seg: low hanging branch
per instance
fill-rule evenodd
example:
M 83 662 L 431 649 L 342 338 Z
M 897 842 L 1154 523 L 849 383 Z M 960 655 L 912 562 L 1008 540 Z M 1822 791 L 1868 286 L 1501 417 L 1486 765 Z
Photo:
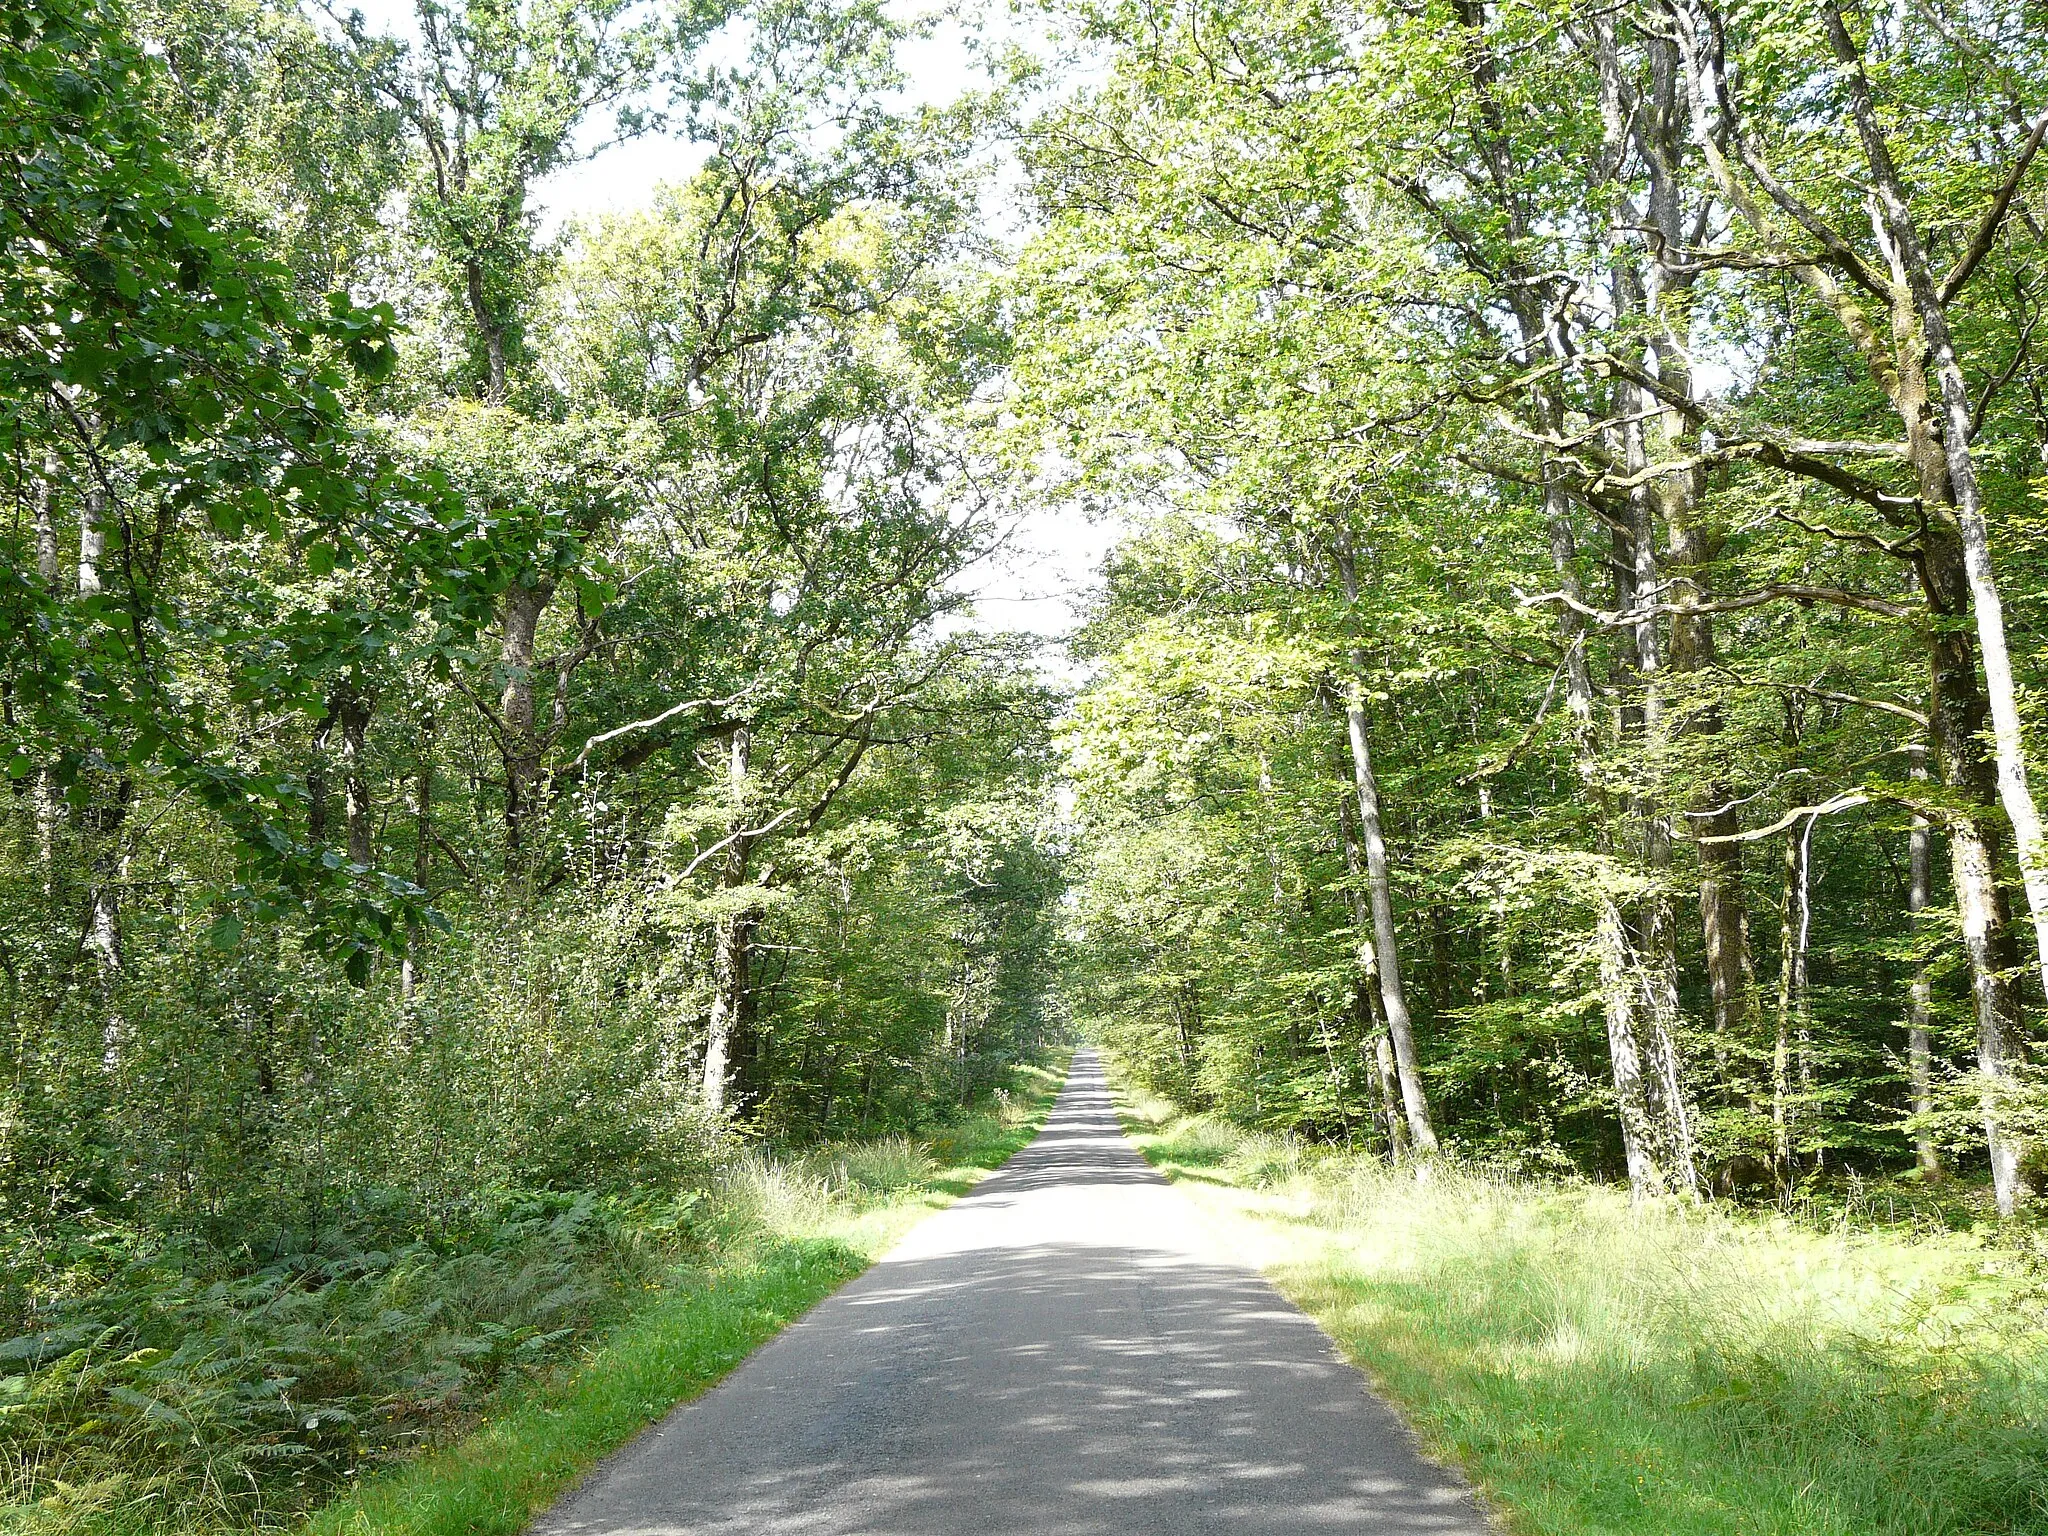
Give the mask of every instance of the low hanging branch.
M 652 716 L 596 734 L 588 739 L 579 753 L 564 769 L 561 776 L 566 777 L 581 771 L 596 748 L 627 735 L 656 728 L 681 715 L 703 708 L 730 706 L 746 696 L 743 692 L 721 698 L 703 698 L 686 701 L 673 705 Z
M 1694 841 L 1701 844 L 1726 844 L 1758 841 L 1775 835 L 1808 818 L 1829 814 L 1859 806 L 1884 797 L 1863 789 L 1842 792 L 1819 804 L 1799 807 L 1787 812 L 1778 820 L 1764 827 L 1737 833 L 1695 837 Z
M 1511 587 L 1521 607 L 1531 607 L 1549 603 L 1560 604 L 1607 628 L 1632 627 L 1653 617 L 1677 614 L 1692 615 L 1743 611 L 1775 601 L 1794 601 L 1806 606 L 1816 602 L 1868 612 L 1891 619 L 1909 620 L 1919 616 L 1918 606 L 1834 587 L 1808 584 L 1773 584 L 1745 593 L 1691 603 L 1658 603 L 1626 611 L 1601 610 L 1569 593 L 1558 591 L 1530 595 Z
M 760 827 L 736 830 L 701 852 L 675 877 L 677 882 L 688 879 L 705 862 L 721 851 L 742 840 L 753 842 L 769 835 L 798 813 L 798 808 L 792 807 L 781 811 Z

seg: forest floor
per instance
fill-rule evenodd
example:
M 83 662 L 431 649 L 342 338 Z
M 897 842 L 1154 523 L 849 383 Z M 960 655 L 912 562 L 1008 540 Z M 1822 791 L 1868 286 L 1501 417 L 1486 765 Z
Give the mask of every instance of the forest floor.
M 209 1536 L 218 1532 L 289 1529 L 314 1504 L 301 1536 L 512 1536 L 595 1462 L 681 1402 L 710 1387 L 768 1338 L 869 1264 L 923 1217 L 951 1202 L 1034 1138 L 1064 1079 L 1064 1062 L 1015 1068 L 1005 1091 L 919 1136 L 833 1144 L 788 1154 L 736 1144 L 705 1188 L 626 1213 L 590 1213 L 588 1198 L 562 1197 L 493 1251 L 355 1256 L 350 1275 L 195 1285 L 168 1274 L 95 1301 L 153 1314 L 189 1338 L 173 1350 L 150 1348 L 84 1346 L 0 1387 L 0 1524 L 7 1536 Z M 312 1478 L 316 1460 L 280 1441 L 268 1418 L 200 1409 L 213 1398 L 242 1399 L 296 1371 L 299 1418 L 332 1416 L 361 1437 L 376 1407 L 407 1431 L 368 1461 Z M 455 1381 L 431 1403 L 409 1403 L 424 1375 Z M 489 1342 L 489 1358 L 441 1361 L 439 1355 Z M 315 1383 L 345 1380 L 351 1395 L 317 1398 Z
M 2048 1533 L 2048 1252 L 2039 1228 L 1961 1230 L 1840 1209 L 1832 1220 L 1718 1206 L 1637 1205 L 1609 1186 L 1531 1180 L 1439 1163 L 1424 1184 L 1371 1158 L 1248 1132 L 1124 1091 L 1124 1123 L 1150 1160 L 1402 1407 L 1433 1450 L 1466 1469 L 1519 1536 L 1948 1536 L 1968 1532 Z

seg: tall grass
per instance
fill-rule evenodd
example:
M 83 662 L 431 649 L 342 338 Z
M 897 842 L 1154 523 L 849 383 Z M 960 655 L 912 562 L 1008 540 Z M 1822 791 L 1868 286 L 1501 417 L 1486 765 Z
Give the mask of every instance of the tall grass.
M 1637 1204 L 1615 1188 L 1523 1178 L 1442 1163 L 1421 1183 L 1409 1172 L 1174 1115 L 1158 1104 L 1136 1106 L 1141 1142 L 1404 1407 L 1428 1440 L 1466 1465 L 1521 1532 L 1592 1533 L 1957 1536 L 1967 1532 L 2048 1532 L 2048 1283 L 2026 1250 L 1977 1234 L 1833 1224 L 1824 1230 L 1787 1217 L 1673 1203 Z

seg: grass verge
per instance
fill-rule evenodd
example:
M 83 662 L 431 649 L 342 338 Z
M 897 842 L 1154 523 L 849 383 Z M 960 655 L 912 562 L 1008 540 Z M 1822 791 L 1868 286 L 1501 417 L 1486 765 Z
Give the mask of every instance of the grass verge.
M 906 1138 L 822 1148 L 792 1159 L 759 1155 L 738 1159 L 720 1175 L 718 1258 L 677 1272 L 644 1306 L 610 1329 L 584 1359 L 526 1388 L 470 1437 L 382 1475 L 316 1513 L 303 1536 L 514 1536 L 603 1457 L 674 1408 L 712 1386 L 765 1341 L 868 1265 L 919 1220 L 955 1199 L 1035 1136 L 1065 1074 L 1057 1068 L 1022 1067 L 1000 1107 L 951 1123 L 922 1144 Z
M 1400 1404 L 1432 1450 L 1466 1468 L 1514 1532 L 1548 1536 L 1945 1536 L 1985 1532 L 2048 1533 L 2048 1287 L 2037 1259 L 1969 1232 L 1818 1229 L 1774 1215 L 1666 1204 L 1637 1206 L 1611 1187 L 1533 1181 L 1441 1164 L 1424 1184 L 1369 1159 L 1313 1149 L 1122 1095 L 1127 1127 L 1149 1158 Z

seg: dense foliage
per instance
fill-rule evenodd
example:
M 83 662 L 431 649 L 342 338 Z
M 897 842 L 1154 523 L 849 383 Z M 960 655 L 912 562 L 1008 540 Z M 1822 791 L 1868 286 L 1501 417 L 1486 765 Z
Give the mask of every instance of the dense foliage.
M 1425 1152 L 1444 1141 L 1679 1192 L 1987 1167 L 2002 1212 L 2040 1176 L 2036 1077 L 2048 908 L 2037 797 L 2043 399 L 2043 13 L 2037 4 L 1877 9 L 1656 0 L 1604 8 L 1538 1 L 1161 6 L 1138 0 L 1072 8 L 1097 83 L 1044 109 L 1023 140 L 1043 223 L 1020 282 L 1015 452 L 1054 496 L 1120 507 L 1133 524 L 1079 648 L 1096 668 L 1067 735 L 1082 817 L 1084 1004 L 1151 1087 L 1262 1125 Z
M 792 1149 L 920 1130 L 990 1092 L 1077 1014 L 1148 1087 L 1194 1109 L 1403 1162 L 1454 1149 L 1680 1198 L 1905 1177 L 2010 1217 L 2048 1172 L 2048 1092 L 2034 1059 L 2048 1002 L 2048 838 L 2038 810 L 2048 379 L 2041 357 L 2048 15 L 2037 0 L 1980 5 L 1528 0 L 1076 0 L 1052 8 L 1005 91 L 935 106 L 898 60 L 925 24 L 878 0 L 419 0 L 403 35 L 292 0 L 16 0 L 0 20 L 0 1489 L 42 1519 L 281 1520 L 563 1348 L 716 1224 L 706 1204 L 751 1141 Z M 1026 510 L 1124 521 L 1062 694 L 1027 641 L 969 620 L 963 579 Z M 636 210 L 548 232 L 536 193 L 611 143 L 661 130 L 678 172 Z M 990 236 L 1006 197 L 1029 215 L 1018 251 Z
M 919 1128 L 988 1093 L 1055 1031 L 1046 995 L 1059 883 L 1047 793 L 1054 700 L 1017 641 L 954 625 L 956 577 L 995 537 L 973 458 L 977 399 L 1006 358 L 976 219 L 978 110 L 903 107 L 894 55 L 905 28 L 876 5 L 776 1 L 750 9 L 423 3 L 409 39 L 259 0 L 31 0 L 0 23 L 0 741 L 0 1255 L 0 1488 L 60 1521 L 65 1508 L 282 1518 L 372 1458 L 418 1443 L 498 1377 L 547 1359 L 690 1237 L 693 1203 L 747 1135 L 793 1145 Z M 646 210 L 544 237 L 531 196 L 537 179 L 666 114 L 702 158 Z

